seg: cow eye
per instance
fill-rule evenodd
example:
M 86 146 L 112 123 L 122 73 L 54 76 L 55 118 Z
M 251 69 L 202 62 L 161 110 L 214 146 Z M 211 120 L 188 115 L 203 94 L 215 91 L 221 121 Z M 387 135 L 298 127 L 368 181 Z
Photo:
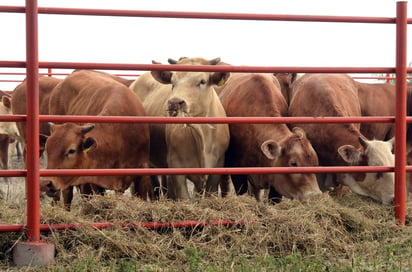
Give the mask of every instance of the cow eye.
M 298 165 L 296 161 L 292 160 L 290 161 L 289 162 L 289 166 L 292 167 L 297 167 Z
M 67 155 L 71 155 L 76 153 L 76 150 L 74 149 L 69 149 L 67 153 Z
M 200 79 L 199 86 L 201 85 L 205 85 L 207 83 L 206 80 L 202 79 L 201 81 Z

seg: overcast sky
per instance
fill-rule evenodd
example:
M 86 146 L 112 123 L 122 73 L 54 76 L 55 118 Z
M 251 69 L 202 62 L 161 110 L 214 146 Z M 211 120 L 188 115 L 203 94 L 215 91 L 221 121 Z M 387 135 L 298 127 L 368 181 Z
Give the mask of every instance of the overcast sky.
M 40 14 L 39 19 L 39 61 L 130 63 L 151 63 L 151 59 L 167 64 L 167 58 L 177 59 L 182 56 L 212 58 L 221 57 L 222 61 L 236 65 L 269 66 L 333 66 L 386 67 L 395 65 L 395 25 L 298 22 L 206 20 L 114 17 L 50 15 Z M 396 17 L 396 1 L 392 0 L 249 0 L 226 1 L 220 0 L 197 1 L 193 0 L 154 0 L 146 1 L 124 0 L 37 0 L 40 7 L 63 7 L 109 9 L 157 10 L 245 13 L 286 14 L 391 17 Z M 25 14 L 14 14 L 0 13 L 0 60 L 25 60 Z M 0 5 L 9 6 L 24 6 L 25 0 L 0 0 Z M 11 90 L 19 83 L 8 83 L 0 82 L 0 89 Z M 412 18 L 412 6 L 408 5 L 408 17 Z M 0 67 L 0 72 L 17 70 Z M 408 30 L 408 41 L 411 41 L 412 33 Z

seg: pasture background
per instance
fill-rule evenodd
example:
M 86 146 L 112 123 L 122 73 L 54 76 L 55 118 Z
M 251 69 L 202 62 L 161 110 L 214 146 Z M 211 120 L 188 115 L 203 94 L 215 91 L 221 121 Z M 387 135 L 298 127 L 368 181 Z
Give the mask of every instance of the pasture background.
M 61 206 L 52 206 L 49 197 L 42 200 L 41 220 L 43 224 L 69 223 L 114 222 L 115 227 L 99 230 L 86 226 L 73 230 L 42 232 L 42 240 L 56 245 L 56 261 L 48 267 L 13 267 L 11 251 L 15 241 L 26 241 L 24 233 L 0 233 L 0 270 L 7 271 L 412 271 L 412 229 L 409 225 L 401 227 L 396 224 L 392 206 L 383 205 L 362 197 L 349 193 L 340 199 L 331 198 L 328 194 L 303 202 L 287 200 L 275 206 L 264 202 L 258 203 L 250 196 L 231 196 L 224 199 L 217 197 L 187 202 L 174 202 L 163 199 L 153 202 L 145 202 L 127 195 L 117 196 L 113 194 L 95 197 L 88 201 L 75 195 L 71 213 L 64 211 Z M 7 197 L 0 201 L 0 223 L 25 224 L 24 178 L 13 178 L 9 185 L 0 182 Z M 132 229 L 121 228 L 120 224 L 126 222 L 157 221 L 163 222 L 183 220 L 214 220 L 219 219 L 248 220 L 249 224 L 229 227 L 215 226 L 153 230 L 139 227 Z M 14 158 L 12 168 L 22 167 L 22 162 Z M 408 225 L 411 220 L 412 204 L 408 202 Z

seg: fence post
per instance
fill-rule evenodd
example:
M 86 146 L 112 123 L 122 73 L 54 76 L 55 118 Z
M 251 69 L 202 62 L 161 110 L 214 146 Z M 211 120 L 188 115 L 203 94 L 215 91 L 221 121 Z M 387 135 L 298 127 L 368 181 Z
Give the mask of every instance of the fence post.
M 27 117 L 26 121 L 27 127 L 26 161 L 27 175 L 26 179 L 27 215 L 27 236 L 28 242 L 20 242 L 15 245 L 13 249 L 13 260 L 15 264 L 20 266 L 29 265 L 47 265 L 53 261 L 55 249 L 54 244 L 44 243 L 40 242 L 40 182 L 39 141 L 39 83 L 38 79 L 39 75 L 38 50 L 38 13 L 37 0 L 26 0 L 26 57 L 27 91 L 26 98 Z
M 407 1 L 399 1 L 397 4 L 396 29 L 396 98 L 395 133 L 395 195 L 394 204 L 395 216 L 399 225 L 405 225 L 406 213 L 406 130 L 407 126 L 406 119 L 407 109 L 406 102 L 407 98 L 406 91 L 407 69 Z

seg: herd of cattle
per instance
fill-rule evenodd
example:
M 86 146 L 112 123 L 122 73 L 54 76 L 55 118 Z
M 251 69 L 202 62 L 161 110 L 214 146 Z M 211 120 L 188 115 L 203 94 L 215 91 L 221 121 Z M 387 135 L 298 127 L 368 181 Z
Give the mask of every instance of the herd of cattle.
M 394 166 L 394 123 L 312 123 L 290 124 L 279 123 L 261 124 L 194 124 L 98 123 L 94 124 L 64 123 L 40 123 L 41 152 L 46 151 L 48 169 L 150 168 L 279 167 L 332 166 Z M 90 70 L 76 70 L 64 79 L 39 76 L 40 115 L 144 116 L 197 117 L 318 117 L 395 116 L 395 86 L 390 84 L 373 84 L 361 83 L 344 74 L 306 74 L 300 77 L 287 73 L 270 74 L 213 72 L 188 72 L 154 71 L 145 73 L 133 81 L 102 72 Z M 284 197 L 300 200 L 329 191 L 339 194 L 343 188 L 348 188 L 357 194 L 370 197 L 382 203 L 392 203 L 394 196 L 394 172 L 357 172 L 325 174 L 305 173 L 289 173 L 234 175 L 171 175 L 166 177 L 148 176 L 68 176 L 42 177 L 40 190 L 58 200 L 61 196 L 68 210 L 73 197 L 73 186 L 79 186 L 81 194 L 102 193 L 107 189 L 122 193 L 130 187 L 133 194 L 147 200 L 157 198 L 161 188 L 167 197 L 176 200 L 185 200 L 191 197 L 187 184 L 188 179 L 194 184 L 195 194 L 217 194 L 219 187 L 223 197 L 228 194 L 232 184 L 236 194 L 252 193 L 259 201 L 262 189 L 267 189 L 270 202 L 277 203 Z M 24 80 L 10 95 L 4 93 L 0 107 L 0 114 L 26 114 L 26 99 L 27 85 Z M 0 128 L 0 136 L 4 135 L 8 146 L 10 139 L 17 138 L 24 144 L 26 137 L 25 122 L 3 122 Z M 211 60 L 184 57 L 177 61 L 169 59 L 170 65 L 222 65 L 219 58 Z M 408 115 L 412 115 L 412 89 L 408 98 Z M 1 156 L 2 167 L 7 169 L 7 157 Z M 408 132 L 407 139 L 412 141 L 412 128 Z M 0 137 L 1 153 L 7 153 L 2 146 Z M 412 147 L 412 142 L 407 142 L 408 150 Z M 408 154 L 408 162 L 412 162 L 412 155 Z

